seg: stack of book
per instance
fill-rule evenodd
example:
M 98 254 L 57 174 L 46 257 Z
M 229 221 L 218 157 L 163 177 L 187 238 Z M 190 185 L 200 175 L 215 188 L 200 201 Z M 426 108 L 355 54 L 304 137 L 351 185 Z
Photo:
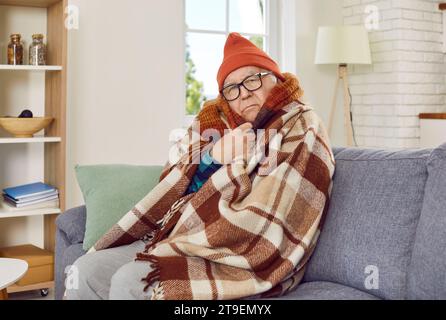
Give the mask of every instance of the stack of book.
M 34 183 L 3 189 L 3 196 L 4 200 L 3 204 L 3 208 L 7 209 L 8 207 L 15 208 L 30 209 L 53 208 L 59 207 L 59 201 L 58 190 L 54 187 L 41 182 Z

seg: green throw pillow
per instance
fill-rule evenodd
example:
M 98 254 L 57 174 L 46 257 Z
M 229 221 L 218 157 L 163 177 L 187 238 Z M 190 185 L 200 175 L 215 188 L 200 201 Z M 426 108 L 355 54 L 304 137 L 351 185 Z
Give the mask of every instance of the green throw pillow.
M 76 165 L 75 170 L 78 182 L 83 195 L 87 210 L 86 229 L 83 245 L 83 250 L 89 250 L 101 237 L 158 184 L 159 179 L 163 166 L 157 166 L 112 165 L 100 165 L 84 166 Z

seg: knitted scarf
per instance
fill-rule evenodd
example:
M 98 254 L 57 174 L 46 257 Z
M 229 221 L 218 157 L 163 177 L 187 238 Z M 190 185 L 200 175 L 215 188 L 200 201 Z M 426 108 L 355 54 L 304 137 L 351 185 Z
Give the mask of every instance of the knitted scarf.
M 198 165 L 194 160 L 194 151 L 201 151 L 211 143 L 200 137 L 194 138 L 191 125 L 186 136 L 175 146 L 178 157 L 169 160 L 163 170 L 158 185 L 149 193 L 96 243 L 91 251 L 124 245 L 140 239 L 148 241 L 145 251 L 137 254 L 137 260 L 146 261 L 151 264 L 152 270 L 143 280 L 147 283 L 146 290 L 153 285 L 152 299 L 237 299 L 247 297 L 269 297 L 282 295 L 292 290 L 299 284 L 308 261 L 313 251 L 327 212 L 335 162 L 324 125 L 311 107 L 301 104 L 298 100 L 302 94 L 296 78 L 290 74 L 286 74 L 286 81 L 276 84 L 254 122 L 256 128 L 264 128 L 266 133 L 257 137 L 254 155 L 247 161 L 235 159 L 215 172 L 197 192 L 184 196 Z M 194 121 L 200 121 L 200 132 L 211 128 L 222 131 L 236 127 L 244 121 L 230 110 L 228 105 L 219 98 L 206 104 Z

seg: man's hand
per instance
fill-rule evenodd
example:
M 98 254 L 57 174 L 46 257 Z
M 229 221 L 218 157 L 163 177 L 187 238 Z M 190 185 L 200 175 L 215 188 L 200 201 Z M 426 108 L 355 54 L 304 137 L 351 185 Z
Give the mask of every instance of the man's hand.
M 228 133 L 219 140 L 216 143 L 213 147 L 210 154 L 214 159 L 222 164 L 227 164 L 231 163 L 234 158 L 241 156 L 247 161 L 251 155 L 253 150 L 255 143 L 256 136 L 252 129 L 252 123 L 246 122 Z

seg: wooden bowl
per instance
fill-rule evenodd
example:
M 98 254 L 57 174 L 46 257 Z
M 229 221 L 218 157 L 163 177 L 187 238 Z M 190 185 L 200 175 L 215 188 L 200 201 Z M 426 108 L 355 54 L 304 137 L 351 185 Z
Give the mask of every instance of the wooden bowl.
M 40 131 L 49 125 L 55 118 L 49 117 L 22 118 L 5 117 L 7 118 L 0 118 L 0 126 L 4 128 L 5 130 L 13 135 L 17 138 L 32 138 L 34 134 Z

